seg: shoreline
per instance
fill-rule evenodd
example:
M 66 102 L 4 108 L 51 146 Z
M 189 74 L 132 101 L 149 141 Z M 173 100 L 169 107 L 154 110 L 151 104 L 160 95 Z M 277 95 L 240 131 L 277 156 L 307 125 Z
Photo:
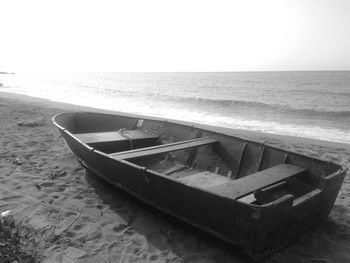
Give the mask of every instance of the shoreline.
M 336 142 L 318 139 L 288 135 L 271 133 L 259 131 L 239 129 L 219 126 L 207 125 L 209 124 L 196 123 L 180 120 L 168 119 L 146 115 L 142 115 L 124 112 L 117 111 L 98 108 L 55 101 L 50 100 L 48 99 L 40 98 L 22 94 L 6 92 L 7 91 L 0 91 L 0 97 L 17 100 L 29 102 L 38 103 L 44 106 L 49 107 L 61 108 L 66 110 L 79 111 L 91 111 L 112 114 L 114 114 L 154 119 L 175 122 L 180 124 L 193 125 L 211 130 L 215 130 L 219 132 L 222 132 L 244 138 L 251 139 L 256 139 L 262 142 L 266 142 L 265 138 L 281 140 L 290 143 L 297 141 L 304 143 L 311 144 L 315 144 L 323 146 L 335 145 L 334 146 L 346 149 L 350 149 L 350 144 L 345 143 L 341 142 Z
M 58 262 L 119 262 L 123 261 L 146 262 L 230 262 L 241 263 L 249 261 L 240 255 L 240 250 L 223 245 L 215 239 L 201 234 L 184 224 L 174 222 L 165 216 L 105 184 L 85 172 L 68 149 L 51 121 L 52 116 L 63 111 L 88 110 L 112 113 L 116 112 L 57 102 L 17 94 L 0 92 L 0 212 L 10 210 L 15 219 L 32 228 L 37 241 L 34 247 L 43 253 L 45 263 Z M 263 263 L 282 262 L 298 263 L 315 262 L 350 262 L 350 179 L 348 173 L 329 218 L 306 233 L 301 238 L 279 252 L 264 260 Z M 346 167 L 350 167 L 350 145 L 304 138 L 214 127 L 215 130 L 227 132 L 248 139 L 265 141 L 271 145 L 311 156 L 336 162 Z M 206 128 L 213 126 L 197 125 Z

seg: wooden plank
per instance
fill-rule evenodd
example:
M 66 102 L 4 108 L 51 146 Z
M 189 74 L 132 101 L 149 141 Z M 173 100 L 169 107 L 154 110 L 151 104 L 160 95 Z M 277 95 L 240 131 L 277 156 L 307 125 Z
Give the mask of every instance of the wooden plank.
M 235 199 L 245 196 L 254 192 L 258 190 L 269 186 L 287 179 L 291 177 L 302 173 L 306 171 L 306 169 L 294 165 L 288 164 L 281 164 L 270 168 L 245 177 L 222 184 L 214 187 L 206 188 L 206 190 L 224 197 Z
M 163 172 L 163 174 L 168 175 L 170 175 L 174 173 L 181 172 L 181 171 L 189 169 L 189 167 L 185 165 L 182 165 L 178 164 L 170 168 Z
M 196 156 L 198 148 L 193 148 L 190 152 L 187 159 L 185 163 L 186 166 L 191 167 Z M 197 131 L 197 133 L 195 137 L 195 139 L 197 139 L 201 137 L 202 136 L 202 132 L 201 131 Z
M 108 142 L 115 141 L 130 140 L 146 139 L 157 138 L 157 136 L 151 135 L 148 134 L 140 130 L 122 130 L 120 131 L 99 132 L 93 133 L 88 133 L 74 134 L 74 136 L 84 143 L 91 143 Z
M 90 133 L 74 134 L 74 136 L 82 142 L 85 143 L 94 143 L 98 142 L 115 141 L 125 140 L 126 139 L 122 136 L 116 131 L 111 131 L 113 132 L 104 132 Z
M 114 159 L 118 159 L 118 160 L 138 158 L 140 157 L 149 156 L 165 153 L 170 152 L 182 150 L 197 147 L 204 146 L 210 144 L 216 143 L 219 142 L 215 139 L 212 139 L 208 137 L 207 137 L 196 139 L 184 141 L 172 143 L 149 147 L 142 148 L 134 150 L 127 151 L 110 154 Z
M 259 173 L 260 169 L 261 171 L 262 161 L 264 157 L 265 149 L 265 145 L 263 145 L 262 148 L 262 150 L 260 154 L 258 164 L 257 170 Z
M 166 148 L 170 146 L 174 146 L 184 144 L 191 142 L 193 142 L 200 141 L 204 139 L 208 139 L 210 137 L 206 137 L 202 138 L 199 138 L 190 140 L 174 142 L 172 143 L 158 145 L 145 148 L 142 148 L 128 151 L 122 152 L 112 153 L 111 155 L 115 156 L 127 153 L 131 153 L 143 151 L 148 151 L 154 149 Z
M 198 188 L 204 188 L 204 189 L 225 183 L 226 183 L 232 180 L 224 176 L 218 175 L 217 173 L 213 173 L 208 171 L 198 173 L 194 174 L 180 178 L 178 180 L 189 186 L 192 186 Z
M 230 152 L 226 149 L 226 145 L 227 146 L 224 141 L 219 144 L 212 145 L 215 152 L 224 163 L 227 167 L 229 171 L 230 169 L 232 172 L 235 168 L 235 165 L 234 158 Z
M 239 174 L 241 166 L 243 161 L 243 157 L 247 146 L 247 143 L 244 143 L 243 149 L 242 149 L 238 165 L 237 166 L 236 172 L 233 179 L 235 179 L 239 177 Z

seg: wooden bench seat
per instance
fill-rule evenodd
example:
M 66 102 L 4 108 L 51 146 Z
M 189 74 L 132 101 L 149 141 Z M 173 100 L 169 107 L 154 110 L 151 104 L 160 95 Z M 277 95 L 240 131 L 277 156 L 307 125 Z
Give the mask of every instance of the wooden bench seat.
M 232 179 L 209 171 L 205 171 L 201 172 L 179 178 L 178 180 L 189 186 L 191 186 L 204 189 L 206 188 L 215 186 L 232 181 Z
M 232 199 L 238 199 L 249 194 L 253 193 L 258 190 L 272 185 L 285 180 L 289 178 L 300 174 L 306 171 L 306 169 L 290 164 L 281 164 L 270 168 L 247 176 L 236 180 L 232 180 L 228 182 L 210 187 L 206 187 L 205 190 L 219 195 L 225 197 Z
M 74 136 L 84 143 L 90 144 L 103 142 L 107 142 L 118 141 L 127 140 L 150 139 L 154 139 L 158 138 L 158 136 L 152 135 L 150 135 L 146 133 L 141 130 L 123 130 L 119 131 L 100 132 L 90 133 L 86 133 L 74 134 Z
M 118 131 L 99 132 L 91 133 L 86 133 L 74 134 L 75 137 L 82 142 L 87 144 L 95 149 L 100 150 L 104 152 L 109 153 L 120 151 L 124 151 L 143 147 L 147 147 L 158 144 L 158 136 L 152 135 L 146 133 L 141 130 L 120 130 Z
M 203 146 L 219 142 L 217 140 L 207 137 L 203 137 L 205 138 L 200 138 L 191 140 L 183 141 L 155 146 L 142 148 L 123 152 L 114 153 L 110 154 L 113 158 L 119 160 L 132 159 L 142 157 L 150 156 L 176 151 L 192 148 Z

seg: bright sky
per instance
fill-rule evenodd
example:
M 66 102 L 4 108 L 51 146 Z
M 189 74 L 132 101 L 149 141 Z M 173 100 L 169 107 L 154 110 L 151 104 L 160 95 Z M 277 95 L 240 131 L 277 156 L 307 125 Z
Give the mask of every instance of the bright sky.
M 184 0 L 168 1 L 164 0 L 88 1 L 72 0 L 46 1 L 29 0 L 21 1 L 0 1 L 0 71 L 185 71 L 239 71 L 294 70 L 350 70 L 350 0 L 230 0 L 226 1 Z

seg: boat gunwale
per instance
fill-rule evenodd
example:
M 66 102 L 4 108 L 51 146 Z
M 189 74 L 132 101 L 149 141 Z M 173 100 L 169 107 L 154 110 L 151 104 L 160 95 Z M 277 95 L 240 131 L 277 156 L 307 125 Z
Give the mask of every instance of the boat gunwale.
M 341 176 L 345 176 L 348 170 L 347 168 L 333 162 L 315 158 L 310 156 L 282 149 L 268 144 L 250 140 L 230 134 L 226 132 L 217 132 L 210 129 L 206 129 L 174 122 L 168 122 L 173 124 L 180 125 L 184 127 L 192 127 L 199 130 L 235 138 L 246 142 L 250 142 L 262 146 L 267 145 L 267 146 L 287 153 L 291 153 L 297 156 L 309 158 L 311 160 L 320 161 L 326 163 L 333 163 L 337 169 L 332 173 L 320 176 L 321 180 L 319 186 L 309 193 L 302 195 L 295 199 L 291 206 L 284 206 L 283 203 L 287 197 L 285 196 L 266 204 L 258 205 L 241 202 L 235 199 L 225 197 L 202 189 L 187 185 L 173 178 L 143 166 L 124 160 L 117 160 L 113 158 L 108 154 L 95 149 L 77 138 L 66 128 L 56 122 L 56 117 L 66 114 L 72 114 L 72 112 L 63 112 L 52 117 L 53 123 L 59 130 L 78 143 L 83 147 L 81 151 L 87 150 L 93 154 L 99 155 L 110 160 L 139 170 L 146 173 L 143 175 L 147 177 L 147 173 L 157 176 L 188 188 L 193 188 L 199 193 L 209 194 L 237 205 L 238 204 L 242 207 L 248 208 L 255 213 L 266 213 L 262 215 L 267 215 L 271 212 L 275 211 L 275 209 L 282 210 L 290 208 L 294 209 L 302 206 L 306 206 L 316 198 L 320 196 L 327 194 L 326 190 L 329 189 L 335 194 L 335 190 L 327 186 L 332 186 L 326 182 L 338 177 L 338 182 Z M 80 163 L 87 169 L 115 187 L 125 192 L 151 206 L 165 213 L 204 231 L 218 238 L 236 246 L 242 247 L 253 259 L 260 259 L 270 253 L 268 250 L 260 251 L 255 250 L 251 245 L 247 246 L 238 243 L 233 239 L 204 225 L 190 219 L 173 210 L 169 209 L 165 205 L 160 205 L 156 202 L 143 196 L 132 188 L 127 185 L 119 183 L 117 180 L 113 180 L 91 166 L 91 164 L 87 163 L 78 155 L 74 154 Z M 256 230 L 257 232 L 261 227 L 259 218 L 252 218 L 257 225 Z M 115 114 L 107 114 L 109 115 L 119 117 Z M 143 119 L 154 121 L 154 119 L 147 119 Z M 340 193 L 338 189 L 337 195 Z M 69 147 L 70 145 L 66 142 Z M 74 120 L 75 122 L 75 113 Z M 129 118 L 138 118 L 132 117 Z
M 154 208 L 162 212 L 178 219 L 209 234 L 213 235 L 213 236 L 229 243 L 238 247 L 241 247 L 235 242 L 229 238 L 225 235 L 213 230 L 209 227 L 199 224 L 194 221 L 188 219 L 180 214 L 173 211 L 164 206 L 161 206 L 156 203 L 155 202 L 145 198 L 143 196 L 119 183 L 108 178 L 101 173 L 90 166 L 84 161 L 80 160 L 79 162 L 88 170 L 100 177 L 104 180 L 109 183 L 114 187 L 118 188 L 123 191 L 127 192 L 128 194 Z M 248 255 L 250 251 L 243 246 L 243 249 L 248 251 Z M 200 188 L 195 188 L 199 191 L 203 191 Z M 228 199 L 231 201 L 235 201 L 236 200 Z M 246 203 L 242 203 L 243 206 Z M 133 163 L 128 163 L 131 164 Z
M 116 159 L 111 156 L 110 155 L 96 149 L 84 143 L 83 143 L 72 134 L 72 133 L 65 129 L 63 132 L 67 133 L 70 137 L 74 139 L 90 151 L 105 157 L 114 162 L 118 162 L 122 164 L 127 165 L 134 168 L 139 170 L 142 172 L 146 172 L 146 171 L 153 174 L 154 175 L 159 176 L 167 180 L 178 183 L 187 187 L 198 190 L 205 193 L 209 193 L 218 197 L 224 199 L 231 201 L 239 201 L 234 199 L 226 197 L 221 196 L 215 193 L 206 191 L 203 189 L 192 186 L 186 185 L 185 183 L 171 177 L 155 171 L 146 167 L 130 162 L 126 160 Z M 89 169 L 103 178 L 110 183 L 114 185 L 122 186 L 121 189 L 125 189 L 125 187 L 117 182 L 109 179 L 105 179 L 108 177 L 101 175 L 103 174 L 95 170 L 79 157 L 78 158 L 80 163 L 84 162 L 84 167 L 89 166 Z M 263 207 L 257 205 L 249 204 L 241 202 L 244 205 L 253 206 L 257 208 Z M 134 191 L 129 191 L 132 192 Z
M 151 116 L 135 115 L 134 116 L 126 114 L 124 115 L 120 114 L 102 113 L 98 112 L 80 111 L 74 112 L 64 112 L 57 114 L 52 117 L 52 121 L 57 127 L 67 131 L 68 129 L 58 124 L 55 119 L 59 116 L 74 113 L 74 118 L 76 113 L 88 113 L 105 115 L 116 116 L 116 117 L 120 116 L 124 116 L 132 118 L 140 118 L 144 120 L 155 121 L 162 121 L 168 123 L 179 125 L 185 127 L 190 127 L 197 130 L 204 131 L 219 135 L 223 135 L 258 145 L 262 147 L 267 146 L 270 148 L 278 150 L 296 155 L 300 157 L 305 157 L 311 159 L 315 161 L 319 161 L 330 164 L 333 164 L 339 167 L 340 170 L 347 172 L 348 168 L 336 163 L 332 161 L 321 158 L 318 158 L 304 154 L 285 149 L 275 146 L 271 145 L 265 141 L 255 141 L 251 139 L 243 137 L 228 133 L 225 131 L 220 132 L 202 127 L 200 123 L 190 123 L 186 124 L 176 120 L 171 120 L 154 117 L 153 120 Z M 69 133 L 81 143 L 86 145 L 92 148 L 92 147 L 86 144 L 75 137 L 73 133 Z M 210 128 L 215 128 L 215 126 L 207 125 Z M 331 176 L 333 174 L 329 174 L 324 177 Z M 195 124 L 198 125 L 200 126 L 195 126 Z M 334 172 L 335 174 L 338 170 Z
M 231 201 L 238 202 L 244 205 L 251 207 L 258 208 L 262 209 L 270 207 L 276 204 L 283 196 L 281 198 L 277 199 L 272 202 L 261 205 L 250 204 L 238 201 L 240 199 L 234 199 L 222 196 L 213 192 L 206 191 L 205 189 L 198 188 L 193 186 L 189 186 L 182 182 L 169 176 L 163 174 L 155 171 L 144 166 L 141 166 L 132 162 L 125 160 L 118 160 L 112 157 L 111 155 L 98 150 L 81 141 L 72 133 L 66 128 L 57 123 L 56 119 L 58 116 L 72 114 L 69 112 L 63 112 L 56 115 L 52 117 L 52 121 L 56 127 L 60 129 L 82 145 L 90 151 L 108 158 L 113 161 L 116 161 L 142 171 L 147 171 L 157 176 L 161 176 L 163 178 L 198 190 L 203 192 L 212 194 L 220 198 L 223 198 Z M 332 173 L 324 176 L 320 176 L 321 182 L 330 179 L 334 177 L 339 176 L 343 173 L 346 174 L 349 169 L 333 162 L 315 158 L 307 155 L 294 152 L 277 147 L 269 145 L 268 143 L 262 142 L 253 141 L 242 137 L 238 137 L 224 132 L 219 132 L 192 126 L 185 125 L 180 123 L 179 125 L 186 127 L 191 127 L 202 131 L 209 132 L 220 135 L 222 134 L 226 136 L 245 141 L 251 142 L 262 147 L 267 146 L 284 152 L 289 153 L 296 155 L 300 157 L 306 157 L 316 161 L 321 161 L 329 164 L 332 163 L 339 167 L 339 169 Z M 325 188 L 325 184 L 322 184 L 314 189 L 320 189 L 322 193 Z M 307 193 L 294 199 L 296 200 L 305 199 L 303 198 L 309 194 Z M 178 123 L 165 120 L 165 122 L 174 124 L 178 124 Z M 143 118 L 147 120 L 153 121 L 153 119 Z M 112 114 L 106 114 L 112 116 L 119 116 Z M 97 114 L 93 112 L 85 112 L 95 114 Z M 105 115 L 105 113 L 97 113 L 101 114 Z M 76 112 L 79 113 L 86 113 L 84 112 Z M 135 118 L 134 116 L 129 118 Z M 73 112 L 75 117 L 75 112 Z M 294 201 L 297 203 L 299 201 Z
M 57 123 L 56 119 L 58 116 L 71 114 L 71 112 L 63 112 L 56 115 L 52 117 L 52 121 L 56 127 L 60 129 L 86 148 L 86 149 L 90 151 L 108 158 L 113 161 L 119 162 L 123 164 L 127 165 L 139 170 L 149 172 L 155 175 L 174 182 L 179 183 L 188 187 L 193 188 L 206 193 L 209 193 L 218 197 L 221 198 L 236 202 L 240 202 L 241 204 L 256 208 L 262 209 L 270 207 L 277 203 L 282 197 L 271 202 L 262 205 L 258 205 L 241 202 L 237 199 L 234 199 L 222 196 L 213 192 L 209 192 L 204 189 L 186 185 L 185 183 L 171 177 L 155 171 L 146 167 L 142 166 L 126 160 L 118 160 L 112 157 L 111 155 L 98 150 L 81 141 L 72 133 L 66 128 Z M 294 152 L 270 145 L 264 142 L 263 143 L 246 139 L 242 137 L 238 137 L 224 132 L 219 132 L 201 128 L 192 125 L 191 127 L 203 131 L 209 132 L 220 135 L 222 134 L 226 136 L 245 141 L 251 142 L 260 146 L 263 147 L 267 146 L 287 153 L 291 153 L 301 157 L 306 157 L 316 161 L 321 161 L 327 163 L 331 163 L 333 162 L 315 158 L 307 155 Z M 341 175 L 342 173 L 347 174 L 348 169 L 338 164 L 332 163 L 341 168 L 334 172 L 320 177 L 321 181 L 328 180 L 334 177 Z M 174 122 L 170 122 L 166 119 L 165 122 L 174 124 L 178 124 L 185 127 L 189 127 L 190 126 L 183 124 Z M 322 193 L 325 188 L 324 183 L 314 189 L 320 189 Z M 305 194 L 300 196 L 294 199 L 296 200 L 303 199 L 308 193 Z M 95 112 L 76 112 L 79 113 L 91 113 L 96 114 Z M 106 114 L 108 115 L 117 117 L 119 115 L 110 114 Z M 147 120 L 153 121 L 153 119 L 143 118 Z M 105 113 L 97 113 L 99 114 L 106 115 Z M 137 118 L 135 117 L 130 117 L 131 118 Z

